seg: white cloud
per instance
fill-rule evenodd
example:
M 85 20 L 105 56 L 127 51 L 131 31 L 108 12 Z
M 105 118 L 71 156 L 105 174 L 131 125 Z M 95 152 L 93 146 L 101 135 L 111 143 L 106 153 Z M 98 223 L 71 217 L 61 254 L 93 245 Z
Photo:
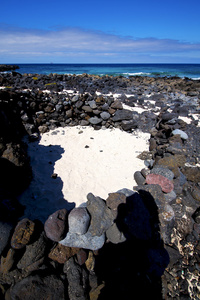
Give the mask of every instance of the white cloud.
M 12 62 L 15 58 L 20 59 L 20 57 L 24 59 L 31 58 L 38 57 L 45 59 L 46 57 L 54 59 L 61 57 L 70 59 L 70 57 L 79 57 L 92 60 L 92 56 L 100 59 L 112 57 L 118 62 L 118 58 L 126 56 L 128 63 L 128 58 L 137 56 L 177 56 L 181 55 L 189 58 L 195 55 L 200 61 L 200 43 L 194 44 L 171 39 L 143 38 L 138 38 L 124 37 L 99 31 L 86 30 L 78 28 L 69 27 L 54 31 L 52 30 L 47 31 L 43 30 L 31 30 L 19 28 L 16 29 L 3 27 L 5 28 L 0 29 L 0 61 L 4 61 L 4 56 Z

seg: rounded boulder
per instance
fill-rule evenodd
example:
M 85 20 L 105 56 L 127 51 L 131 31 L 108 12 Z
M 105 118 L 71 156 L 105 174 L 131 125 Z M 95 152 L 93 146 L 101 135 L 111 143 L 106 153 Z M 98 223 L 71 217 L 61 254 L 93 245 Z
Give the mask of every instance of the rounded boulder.
M 65 209 L 61 209 L 50 215 L 44 225 L 45 232 L 48 238 L 52 240 L 53 241 L 57 242 L 63 239 L 65 236 L 67 228 L 67 210 Z
M 82 207 L 77 207 L 79 208 L 75 208 L 70 212 L 68 220 L 69 224 L 69 232 L 71 233 L 75 233 L 81 235 L 85 234 L 87 232 L 90 222 L 90 216 L 86 208 Z

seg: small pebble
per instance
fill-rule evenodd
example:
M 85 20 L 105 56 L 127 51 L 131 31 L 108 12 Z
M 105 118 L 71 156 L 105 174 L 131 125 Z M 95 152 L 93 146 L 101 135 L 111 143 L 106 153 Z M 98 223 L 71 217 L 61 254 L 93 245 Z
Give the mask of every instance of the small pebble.
M 53 173 L 51 176 L 51 178 L 56 179 L 58 175 L 59 174 Z

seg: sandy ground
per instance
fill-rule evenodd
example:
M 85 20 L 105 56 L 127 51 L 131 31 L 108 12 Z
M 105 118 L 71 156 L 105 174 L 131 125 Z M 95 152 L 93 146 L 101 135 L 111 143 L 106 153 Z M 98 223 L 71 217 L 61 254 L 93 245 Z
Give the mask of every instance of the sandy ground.
M 20 198 L 20 202 L 27 206 L 25 213 L 31 219 L 38 218 L 44 222 L 48 215 L 58 209 L 65 207 L 70 209 L 87 201 L 86 195 L 90 192 L 105 199 L 108 197 L 108 193 L 115 192 L 122 188 L 127 188 L 132 189 L 135 184 L 133 176 L 134 172 L 140 170 L 144 167 L 144 162 L 136 157 L 143 151 L 148 150 L 149 144 L 148 145 L 149 134 L 136 131 L 132 134 L 116 129 L 103 129 L 96 131 L 91 127 L 82 127 L 73 127 L 59 128 L 53 131 L 43 134 L 39 142 L 30 143 L 28 150 L 31 160 L 33 171 L 33 180 L 30 186 Z M 57 173 L 57 178 L 53 179 L 50 175 Z

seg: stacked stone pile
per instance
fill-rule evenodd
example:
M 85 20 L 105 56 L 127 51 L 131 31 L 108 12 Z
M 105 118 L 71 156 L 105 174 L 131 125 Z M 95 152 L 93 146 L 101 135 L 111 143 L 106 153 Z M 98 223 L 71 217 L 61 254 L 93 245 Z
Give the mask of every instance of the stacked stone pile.
M 147 289 L 143 292 L 140 291 L 140 295 L 146 295 L 150 292 L 159 295 L 161 283 L 159 279 L 169 261 L 168 253 L 164 248 L 158 232 L 158 221 L 144 204 L 144 200 L 138 193 L 124 189 L 115 193 L 111 193 L 106 201 L 89 193 L 86 205 L 76 208 L 69 212 L 64 209 L 56 212 L 49 217 L 43 226 L 40 222 L 23 219 L 19 221 L 1 254 L 1 266 L 0 279 L 2 292 L 6 294 L 4 299 L 33 299 L 39 296 L 44 298 L 53 295 L 54 299 L 98 299 L 100 294 L 105 295 L 105 299 L 112 296 L 117 299 L 123 295 L 127 300 L 132 290 L 132 285 L 139 285 L 144 284 Z M 109 267 L 105 261 L 113 259 L 113 266 Z M 136 281 L 128 280 L 130 270 Z M 116 287 L 115 276 L 119 276 L 120 281 Z M 136 255 L 140 262 L 136 263 L 135 258 L 129 255 Z M 154 284 L 153 288 L 147 279 L 147 275 Z M 108 246 L 108 254 L 103 252 Z M 116 247 L 111 251 L 112 244 Z M 5 287 L 10 287 L 5 293 Z M 155 258 L 158 253 L 159 257 Z

